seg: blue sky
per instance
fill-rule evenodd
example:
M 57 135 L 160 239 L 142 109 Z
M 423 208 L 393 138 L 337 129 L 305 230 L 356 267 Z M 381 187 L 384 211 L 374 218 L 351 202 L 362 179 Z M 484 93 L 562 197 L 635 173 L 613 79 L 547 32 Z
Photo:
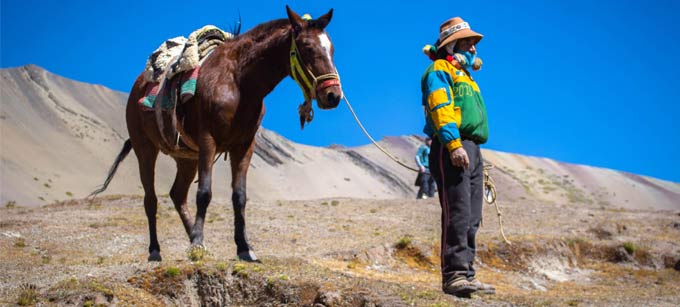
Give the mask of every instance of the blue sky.
M 335 46 L 335 61 L 341 76 L 345 93 L 368 129 L 376 139 L 389 136 L 421 133 L 423 122 L 419 80 L 429 61 L 421 52 L 421 46 L 436 40 L 440 23 L 453 16 L 462 16 L 476 31 L 486 35 L 477 49 L 486 66 L 474 75 L 480 86 L 489 112 L 490 138 L 485 148 L 621 170 L 680 182 L 680 59 L 680 20 L 680 1 L 666 0 L 644 1 L 475 1 L 464 4 L 458 1 L 423 2 L 419 1 L 200 1 L 201 7 L 189 7 L 190 1 L 62 1 L 2 0 L 0 10 L 0 65 L 4 68 L 33 63 L 62 76 L 127 92 L 152 51 L 167 38 L 188 34 L 206 24 L 214 24 L 226 30 L 235 22 L 240 10 L 244 31 L 262 22 L 285 17 L 285 3 L 297 11 L 317 17 L 334 8 L 334 17 L 327 30 Z M 321 146 L 336 144 L 354 146 L 368 143 L 343 103 L 333 111 L 317 111 L 314 121 L 301 132 L 296 109 L 303 97 L 293 81 L 288 77 L 265 100 L 267 111 L 263 125 L 296 142 Z

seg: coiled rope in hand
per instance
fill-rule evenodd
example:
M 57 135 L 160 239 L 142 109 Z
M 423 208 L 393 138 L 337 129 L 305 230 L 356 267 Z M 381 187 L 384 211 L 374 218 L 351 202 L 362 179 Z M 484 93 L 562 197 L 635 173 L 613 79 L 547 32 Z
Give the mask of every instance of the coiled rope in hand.
M 483 195 L 486 202 L 494 205 L 496 210 L 498 219 L 500 232 L 503 239 L 506 243 L 510 245 L 512 244 L 507 238 L 505 234 L 502 219 L 502 214 L 499 208 L 499 205 L 496 199 L 496 190 L 495 183 L 493 179 L 489 174 L 489 170 L 495 167 L 494 165 L 489 163 L 485 163 L 483 171 L 484 183 L 484 188 Z

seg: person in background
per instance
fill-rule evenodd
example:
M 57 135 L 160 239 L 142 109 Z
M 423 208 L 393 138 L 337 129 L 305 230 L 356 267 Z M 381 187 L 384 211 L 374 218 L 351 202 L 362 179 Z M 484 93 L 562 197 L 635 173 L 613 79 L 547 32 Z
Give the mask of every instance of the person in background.
M 416 163 L 419 168 L 419 173 L 416 181 L 416 185 L 419 186 L 419 190 L 417 194 L 417 199 L 425 199 L 434 197 L 435 189 L 435 183 L 430 173 L 429 164 L 430 147 L 431 143 L 431 138 L 427 137 L 422 145 L 418 149 L 415 158 Z
M 439 30 L 439 38 L 435 46 L 426 46 L 423 50 L 433 61 L 421 78 L 422 102 L 426 115 L 425 133 L 433 139 L 429 158 L 431 173 L 437 184 L 442 211 L 441 222 L 442 229 L 441 246 L 441 267 L 443 292 L 460 297 L 469 297 L 474 292 L 486 294 L 495 293 L 495 287 L 481 282 L 476 277 L 474 262 L 476 251 L 476 234 L 482 218 L 483 162 L 479 145 L 486 143 L 488 136 L 488 127 L 486 109 L 478 86 L 472 77 L 471 71 L 481 69 L 482 62 L 477 55 L 477 45 L 483 36 L 473 31 L 468 23 L 459 17 L 454 17 L 442 23 Z

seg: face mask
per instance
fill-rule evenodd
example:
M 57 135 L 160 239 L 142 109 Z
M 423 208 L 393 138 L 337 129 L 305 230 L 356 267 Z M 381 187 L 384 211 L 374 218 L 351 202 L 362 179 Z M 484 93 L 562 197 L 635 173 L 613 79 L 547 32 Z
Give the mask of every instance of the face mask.
M 468 51 L 464 52 L 458 52 L 456 55 L 456 59 L 459 60 L 460 64 L 464 67 L 469 70 L 472 69 L 475 62 L 476 57 L 477 58 L 476 54 L 473 54 Z M 464 59 L 461 62 L 460 59 Z M 460 55 L 462 56 L 457 56 Z

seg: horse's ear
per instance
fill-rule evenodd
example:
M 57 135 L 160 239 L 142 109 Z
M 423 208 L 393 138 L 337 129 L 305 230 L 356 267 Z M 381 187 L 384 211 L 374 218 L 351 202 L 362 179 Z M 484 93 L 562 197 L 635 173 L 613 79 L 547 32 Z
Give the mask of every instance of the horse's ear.
M 286 6 L 286 7 L 288 18 L 291 24 L 291 25 L 296 33 L 299 33 L 301 30 L 305 21 L 287 5 Z
M 333 12 L 333 11 L 332 7 L 327 14 L 323 15 L 317 19 L 317 25 L 322 29 L 323 29 L 328 25 L 331 20 Z

